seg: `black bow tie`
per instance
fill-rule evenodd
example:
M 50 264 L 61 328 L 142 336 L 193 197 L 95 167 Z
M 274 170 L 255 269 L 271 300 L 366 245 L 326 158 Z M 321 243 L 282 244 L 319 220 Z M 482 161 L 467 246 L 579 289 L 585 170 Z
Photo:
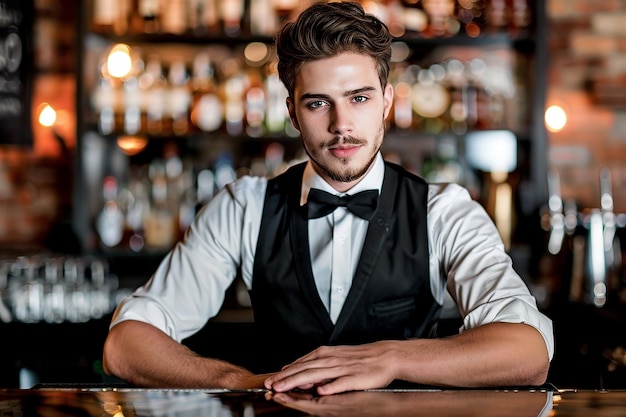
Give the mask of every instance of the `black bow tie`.
M 312 188 L 309 192 L 307 204 L 308 208 L 308 218 L 318 218 L 323 217 L 331 213 L 339 206 L 345 207 L 354 214 L 366 220 L 371 220 L 376 210 L 378 201 L 378 190 L 368 190 L 357 193 L 353 195 L 337 196 L 318 189 Z

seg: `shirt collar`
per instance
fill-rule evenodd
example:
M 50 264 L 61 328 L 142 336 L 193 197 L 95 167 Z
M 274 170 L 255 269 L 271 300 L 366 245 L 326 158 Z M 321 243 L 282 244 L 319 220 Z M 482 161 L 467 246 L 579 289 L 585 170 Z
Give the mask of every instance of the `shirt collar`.
M 301 191 L 301 199 L 300 204 L 304 205 L 307 200 L 310 188 L 317 188 L 335 195 L 352 194 L 362 191 L 375 189 L 381 191 L 384 175 L 384 162 L 380 151 L 376 157 L 370 171 L 355 185 L 347 193 L 339 193 L 333 188 L 313 169 L 310 159 L 306 165 L 303 177 Z

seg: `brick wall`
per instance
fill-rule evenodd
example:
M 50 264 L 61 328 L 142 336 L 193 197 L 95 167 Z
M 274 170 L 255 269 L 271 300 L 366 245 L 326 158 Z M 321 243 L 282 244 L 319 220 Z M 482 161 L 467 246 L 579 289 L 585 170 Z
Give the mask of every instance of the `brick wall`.
M 562 131 L 549 134 L 549 165 L 560 173 L 563 197 L 577 200 L 580 209 L 599 207 L 599 170 L 608 166 L 612 175 L 612 182 L 616 211 L 626 213 L 626 0 L 547 0 L 549 56 L 547 104 L 557 103 L 562 105 L 568 113 L 568 123 Z

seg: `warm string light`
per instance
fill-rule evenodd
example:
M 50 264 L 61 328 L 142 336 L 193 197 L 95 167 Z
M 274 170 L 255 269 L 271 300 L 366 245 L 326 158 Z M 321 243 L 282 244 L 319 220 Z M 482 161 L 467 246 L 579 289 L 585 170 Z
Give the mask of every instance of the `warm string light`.
M 564 128 L 567 123 L 567 115 L 563 107 L 556 105 L 551 105 L 546 109 L 544 117 L 546 127 L 549 131 L 554 132 L 559 132 Z
M 49 104 L 44 102 L 39 107 L 39 115 L 38 120 L 39 124 L 45 127 L 51 127 L 55 125 L 57 117 L 57 113 L 53 107 Z

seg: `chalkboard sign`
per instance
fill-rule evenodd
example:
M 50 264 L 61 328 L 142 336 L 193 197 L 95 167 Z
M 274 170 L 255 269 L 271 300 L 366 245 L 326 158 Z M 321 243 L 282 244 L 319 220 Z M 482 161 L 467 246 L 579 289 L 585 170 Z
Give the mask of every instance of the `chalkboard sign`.
M 0 144 L 31 146 L 33 141 L 32 137 L 31 114 L 32 86 L 32 75 L 34 4 L 33 0 L 0 0 Z

